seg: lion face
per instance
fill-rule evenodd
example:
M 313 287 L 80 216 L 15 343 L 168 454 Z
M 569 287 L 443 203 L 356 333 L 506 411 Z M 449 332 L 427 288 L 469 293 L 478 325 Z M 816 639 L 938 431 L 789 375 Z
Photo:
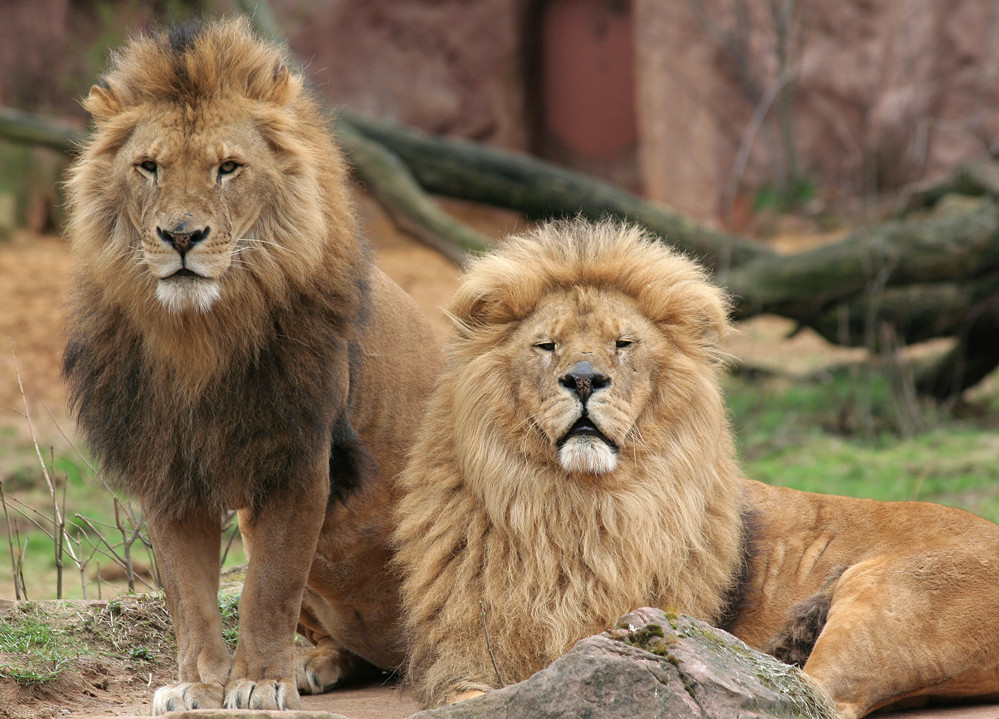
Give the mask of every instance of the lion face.
M 517 356 L 512 359 L 520 374 L 515 396 L 524 420 L 534 425 L 547 447 L 566 472 L 598 475 L 615 471 L 620 454 L 641 441 L 640 420 L 654 394 L 656 377 L 654 357 L 667 353 L 666 338 L 636 307 L 634 301 L 619 292 L 579 287 L 556 292 L 544 299 L 530 316 L 522 321 L 508 343 Z
M 167 320 L 162 326 L 179 326 L 196 319 L 231 317 L 236 309 L 262 308 L 290 287 L 311 285 L 324 253 L 337 252 L 328 239 L 349 233 L 352 221 L 346 197 L 345 168 L 327 130 L 326 120 L 279 47 L 253 41 L 244 24 L 234 22 L 219 32 L 181 32 L 136 38 L 112 58 L 111 66 L 83 103 L 95 121 L 95 131 L 68 175 L 71 233 L 79 263 L 109 302 L 120 305 L 139 322 Z M 347 211 L 333 210 L 325 199 L 333 195 Z
M 116 156 L 116 172 L 124 181 L 127 220 L 134 226 L 138 247 L 133 250 L 154 282 L 156 299 L 170 312 L 208 311 L 222 294 L 223 277 L 259 239 L 248 236 L 262 209 L 254 198 L 267 197 L 268 172 L 264 168 L 273 166 L 265 140 L 250 122 L 235 120 L 221 124 L 192 121 L 184 107 L 167 108 L 140 123 Z

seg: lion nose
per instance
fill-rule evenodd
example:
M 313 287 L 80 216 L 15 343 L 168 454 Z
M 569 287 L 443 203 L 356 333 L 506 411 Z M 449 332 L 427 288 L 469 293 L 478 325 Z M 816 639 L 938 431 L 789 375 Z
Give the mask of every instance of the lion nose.
M 579 361 L 574 364 L 571 370 L 564 375 L 559 381 L 565 387 L 576 392 L 584 406 L 593 392 L 609 385 L 611 381 L 607 376 L 594 369 L 589 361 Z
M 208 237 L 210 230 L 207 226 L 199 230 L 190 230 L 182 225 L 179 225 L 170 230 L 166 230 L 158 227 L 156 231 L 161 240 L 173 248 L 182 258 L 196 244 L 202 241 Z

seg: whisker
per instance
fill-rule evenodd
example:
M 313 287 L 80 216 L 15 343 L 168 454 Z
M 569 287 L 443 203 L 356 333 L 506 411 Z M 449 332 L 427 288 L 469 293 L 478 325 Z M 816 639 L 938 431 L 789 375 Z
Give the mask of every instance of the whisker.
M 247 247 L 251 247 L 255 245 L 271 245 L 279 247 L 284 247 L 281 243 L 276 242 L 257 238 L 241 238 L 237 241 L 247 243 Z

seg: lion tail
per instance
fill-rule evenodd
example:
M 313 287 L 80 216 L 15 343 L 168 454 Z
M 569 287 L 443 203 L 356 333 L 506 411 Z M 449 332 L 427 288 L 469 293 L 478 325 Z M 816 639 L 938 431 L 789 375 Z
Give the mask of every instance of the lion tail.
M 784 623 L 767 644 L 764 651 L 785 663 L 803 667 L 825 625 L 834 589 L 840 577 L 847 568 L 846 564 L 834 568 L 818 592 L 792 605 L 788 610 Z

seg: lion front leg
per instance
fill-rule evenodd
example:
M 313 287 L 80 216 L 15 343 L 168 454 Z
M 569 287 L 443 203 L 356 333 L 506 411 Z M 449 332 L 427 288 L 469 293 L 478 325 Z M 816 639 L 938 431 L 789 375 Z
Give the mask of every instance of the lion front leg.
M 240 526 L 253 541 L 248 569 L 239 605 L 239 639 L 225 693 L 224 707 L 267 710 L 297 709 L 300 705 L 294 670 L 294 637 L 307 576 L 312 563 L 325 513 L 329 491 L 328 472 L 323 468 L 309 485 L 293 493 L 274 492 L 256 512 L 240 512 Z
M 221 517 L 203 514 L 173 519 L 145 510 L 146 518 L 178 643 L 179 683 L 160 687 L 154 695 L 153 715 L 180 710 L 222 707 L 224 688 L 229 678 L 231 657 L 222 637 L 221 617 L 217 601 L 221 531 Z

